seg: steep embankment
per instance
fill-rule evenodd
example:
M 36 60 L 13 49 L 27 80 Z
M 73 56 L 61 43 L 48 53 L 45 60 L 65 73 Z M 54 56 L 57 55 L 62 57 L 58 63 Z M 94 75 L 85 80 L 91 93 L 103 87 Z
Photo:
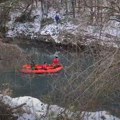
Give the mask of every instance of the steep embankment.
M 72 18 L 72 16 L 67 16 L 65 15 L 65 11 L 61 9 L 60 13 L 59 14 L 61 20 L 62 21 L 58 24 L 57 25 L 54 19 L 56 13 L 56 9 L 50 8 L 47 16 L 43 16 L 41 10 L 41 5 L 39 1 L 37 6 L 34 5 L 34 6 L 29 19 L 25 19 L 23 14 L 21 13 L 24 11 L 17 9 L 19 10 L 12 11 L 10 14 L 10 18 L 11 18 L 6 25 L 8 29 L 8 30 L 5 36 L 14 38 L 15 37 L 31 39 L 35 39 L 40 41 L 51 42 L 66 44 L 77 44 L 88 45 L 95 42 L 99 43 L 103 45 L 118 47 L 119 47 L 120 41 L 119 43 L 120 34 L 119 30 L 120 30 L 119 26 L 120 24 L 119 22 L 114 20 L 110 20 L 104 24 L 100 26 L 101 25 L 92 25 L 88 24 L 87 20 L 85 20 L 85 17 L 77 16 L 77 14 L 75 19 Z

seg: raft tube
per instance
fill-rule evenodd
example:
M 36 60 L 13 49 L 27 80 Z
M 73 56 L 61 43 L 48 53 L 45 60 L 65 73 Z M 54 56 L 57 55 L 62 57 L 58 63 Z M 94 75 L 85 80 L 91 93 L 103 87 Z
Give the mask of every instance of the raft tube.
M 54 65 L 49 65 L 48 64 L 47 69 L 42 69 L 42 65 L 35 65 L 35 67 L 34 71 L 31 67 L 31 65 L 23 65 L 22 69 L 21 70 L 22 73 L 31 74 L 51 74 L 59 72 L 64 68 L 62 67 L 64 66 L 60 65 L 57 67 L 52 66 Z

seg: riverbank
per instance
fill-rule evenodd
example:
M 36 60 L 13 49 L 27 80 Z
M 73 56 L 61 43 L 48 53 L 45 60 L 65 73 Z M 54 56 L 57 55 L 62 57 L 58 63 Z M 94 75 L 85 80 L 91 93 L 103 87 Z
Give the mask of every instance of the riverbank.
M 39 41 L 52 43 L 56 44 L 59 43 L 63 45 L 73 45 L 83 46 L 90 45 L 96 43 L 103 45 L 117 47 L 119 46 L 119 32 L 116 31 L 119 31 L 119 22 L 114 20 L 111 20 L 106 23 L 103 25 L 93 25 L 88 24 L 88 22 L 84 14 L 81 16 L 76 15 L 76 18 L 72 18 L 69 14 L 69 16 L 66 15 L 64 10 L 61 9 L 60 14 L 61 19 L 61 23 L 57 24 L 56 25 L 55 19 L 56 9 L 50 7 L 46 17 L 43 15 L 42 14 L 41 7 L 41 3 L 39 2 L 37 2 L 38 5 L 33 4 L 33 8 L 29 17 L 29 19 L 26 18 L 27 10 L 25 14 L 23 14 L 24 12 L 22 11 L 25 11 L 20 9 L 22 8 L 17 8 L 17 10 L 14 9 L 10 11 L 9 16 L 8 14 L 9 19 L 6 21 L 5 30 L 4 36 L 14 38 L 34 40 Z M 25 3 L 18 3 L 21 5 L 25 7 Z
M 83 118 L 81 119 L 86 120 L 99 119 L 114 120 L 120 120 L 120 119 L 116 117 L 111 115 L 109 112 L 105 111 L 89 112 L 85 112 L 87 111 L 81 112 L 77 111 L 76 113 L 70 111 L 64 108 L 62 108 L 56 105 L 50 105 L 46 104 L 35 98 L 28 96 L 20 97 L 16 98 L 12 98 L 8 96 L 6 96 L 0 95 L 0 99 L 6 104 L 10 106 L 14 111 L 14 115 L 19 118 L 16 120 L 21 120 L 25 119 L 34 120 L 38 119 L 45 120 L 62 119 L 70 119 L 75 120 Z M 19 111 L 17 111 L 17 106 L 19 109 Z M 16 108 L 16 112 L 14 109 L 15 107 Z

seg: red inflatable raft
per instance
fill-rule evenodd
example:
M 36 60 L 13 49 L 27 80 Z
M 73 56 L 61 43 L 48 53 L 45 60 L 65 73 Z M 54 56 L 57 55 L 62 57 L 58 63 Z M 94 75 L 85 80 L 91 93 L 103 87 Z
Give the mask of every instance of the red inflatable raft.
M 64 68 L 62 67 L 64 66 L 60 65 L 57 67 L 51 66 L 53 65 L 48 65 L 46 69 L 44 69 L 43 70 L 42 65 L 35 65 L 35 69 L 33 70 L 31 66 L 32 65 L 23 65 L 21 72 L 23 73 L 30 74 L 47 74 L 56 73 L 62 70 Z

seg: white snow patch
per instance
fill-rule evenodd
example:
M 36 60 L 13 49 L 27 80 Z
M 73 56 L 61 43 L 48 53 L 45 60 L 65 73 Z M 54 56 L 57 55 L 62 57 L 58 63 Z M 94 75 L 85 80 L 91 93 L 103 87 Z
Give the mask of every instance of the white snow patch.
M 36 34 L 39 34 L 40 29 L 41 25 L 42 14 L 41 9 L 40 3 L 38 3 L 38 7 L 32 11 L 31 17 L 35 17 L 34 21 L 32 22 L 21 23 L 17 22 L 15 24 L 15 20 L 17 16 L 18 18 L 21 14 L 21 12 L 17 11 L 18 12 L 13 11 L 15 12 L 10 13 L 11 20 L 8 22 L 6 26 L 7 26 L 9 30 L 8 31 L 6 34 L 7 37 L 14 37 L 22 35 L 29 36 L 32 38 L 36 37 Z
M 41 29 L 41 35 L 49 35 L 54 39 L 56 43 L 60 43 L 61 41 L 58 40 L 58 38 L 61 32 L 65 30 L 66 30 L 71 33 L 74 34 L 76 34 L 77 31 L 76 30 L 78 26 L 75 25 L 70 23 L 71 22 L 64 24 L 54 24 L 56 23 L 48 25 Z
M 119 43 L 120 41 L 120 22 L 114 20 L 110 20 L 112 21 L 109 21 L 106 25 L 102 27 L 98 26 L 94 26 L 88 25 L 90 26 L 85 26 L 83 27 L 82 25 L 81 29 L 85 31 L 82 32 L 82 35 L 87 36 L 85 35 L 92 36 L 86 40 L 88 41 L 87 42 L 88 44 L 94 41 L 96 41 L 102 45 L 112 46 L 114 47 L 118 47 L 116 48 L 120 47 Z M 93 37 L 94 37 L 94 39 L 90 38 Z
M 59 115 L 63 114 L 63 112 L 64 112 L 69 116 L 67 117 L 72 118 L 74 119 L 72 115 L 74 114 L 75 115 L 76 113 L 71 112 L 68 110 L 65 111 L 65 109 L 60 107 L 56 105 L 50 105 L 48 108 L 48 105 L 43 103 L 39 100 L 35 98 L 27 96 L 15 98 L 10 98 L 12 97 L 0 95 L 0 99 L 4 101 L 5 103 L 10 105 L 10 106 L 14 108 L 15 107 L 20 105 L 24 103 L 25 103 L 27 104 L 22 107 L 22 109 L 23 109 L 25 113 L 21 114 L 17 114 L 18 118 L 18 120 L 34 120 L 38 119 L 45 120 L 49 120 L 49 117 L 55 118 Z M 83 120 L 104 120 L 101 118 L 105 118 L 105 120 L 120 120 L 120 118 L 118 118 L 112 115 L 105 111 L 98 111 L 96 112 L 82 112 L 81 114 L 81 118 L 82 116 Z M 77 113 L 79 113 L 78 111 Z M 51 115 L 53 116 L 50 116 Z
M 33 114 L 29 114 L 25 113 L 21 116 L 19 116 L 17 120 L 36 120 L 36 118 Z
M 120 120 L 120 118 L 118 118 L 109 114 L 108 112 L 104 111 L 100 111 L 98 112 L 83 112 L 82 114 L 84 115 L 83 120 Z
M 114 20 L 110 20 L 112 21 L 109 21 L 107 25 L 103 28 L 103 32 L 109 34 L 113 35 L 114 36 L 120 37 L 120 22 Z
M 26 96 L 24 97 L 12 98 L 11 102 L 11 106 L 15 106 L 13 107 L 18 106 L 24 103 L 25 103 L 27 104 L 23 106 L 23 109 L 26 111 L 28 111 L 32 114 L 36 114 L 37 116 L 41 116 L 46 114 L 47 106 L 48 105 L 41 102 L 41 101 L 35 98 L 29 97 L 30 96 Z
M 18 120 L 22 120 L 22 118 L 27 118 L 27 120 L 30 116 L 32 119 L 29 119 L 32 120 L 36 120 L 34 119 L 33 118 L 37 117 L 35 118 L 39 118 L 46 115 L 47 107 L 48 105 L 43 103 L 39 100 L 35 98 L 27 96 L 15 98 L 12 98 L 8 96 L 1 96 L 0 98 L 7 104 L 9 104 L 12 108 L 13 106 L 13 108 L 23 104 L 25 103 L 25 104 L 22 108 L 26 113 L 21 116 L 20 117 Z
M 49 18 L 53 18 L 54 20 L 56 13 L 55 9 L 51 8 L 50 7 L 49 12 L 47 17 Z

